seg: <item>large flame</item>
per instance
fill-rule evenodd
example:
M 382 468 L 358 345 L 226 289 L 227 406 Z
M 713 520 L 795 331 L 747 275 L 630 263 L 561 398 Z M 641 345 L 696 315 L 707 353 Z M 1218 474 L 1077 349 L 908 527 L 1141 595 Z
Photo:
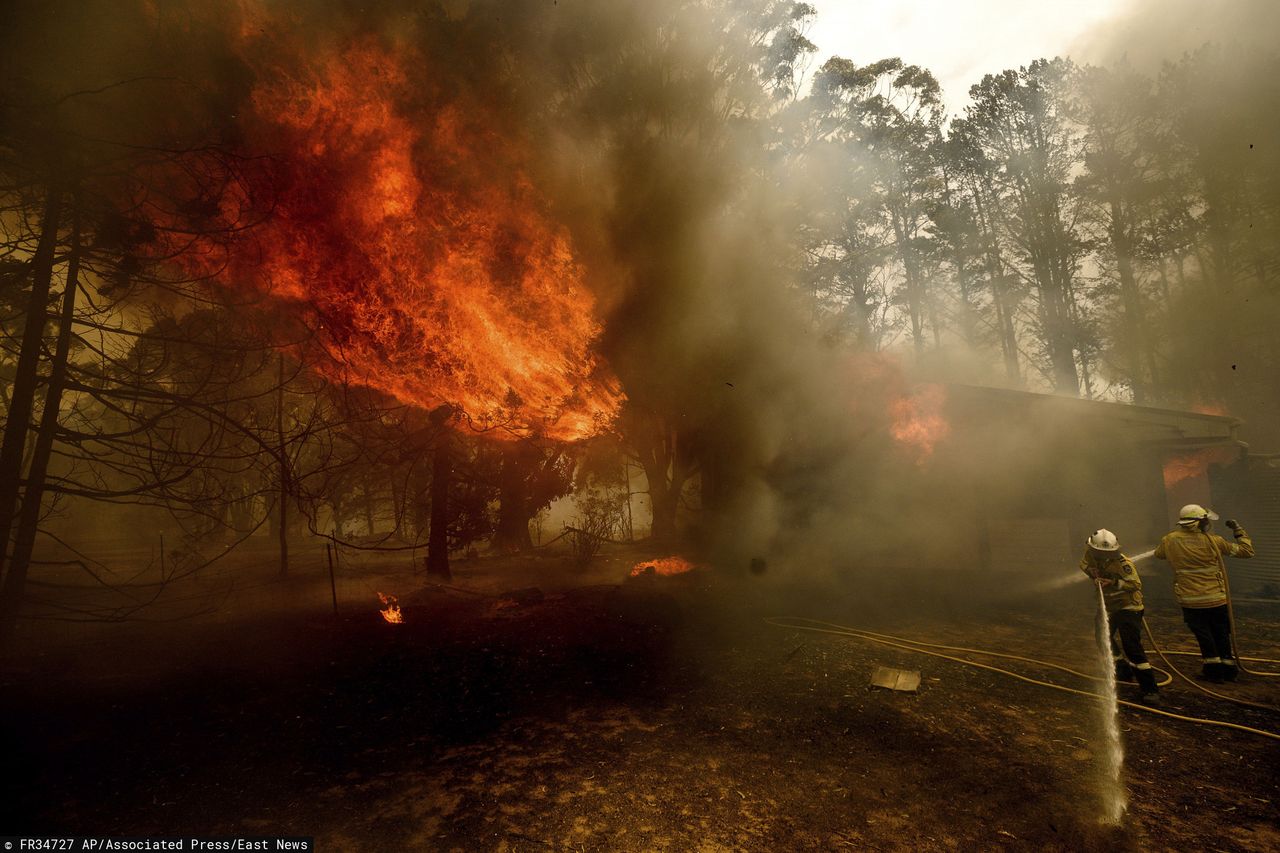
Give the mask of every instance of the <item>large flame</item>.
M 261 220 L 226 256 L 188 251 L 182 259 L 196 274 L 211 275 L 228 287 L 254 289 L 262 298 L 315 318 L 333 361 L 308 365 L 335 378 L 376 389 L 424 409 L 450 403 L 482 426 L 506 425 L 571 440 L 591 434 L 618 409 L 622 395 L 592 349 L 601 329 L 570 236 L 550 218 L 547 205 L 527 176 L 527 158 L 518 140 L 501 131 L 489 108 L 443 96 L 429 62 L 410 45 L 368 38 L 319 46 L 303 39 L 285 43 L 288 24 L 247 2 L 238 43 L 257 80 L 238 120 L 248 155 L 265 155 L 268 165 L 222 204 L 232 219 L 271 200 Z
M 915 460 L 918 464 L 922 464 L 932 456 L 936 444 L 950 434 L 950 426 L 943 413 L 946 400 L 945 388 L 937 384 L 926 384 L 911 393 L 898 397 L 890 402 L 891 435 Z

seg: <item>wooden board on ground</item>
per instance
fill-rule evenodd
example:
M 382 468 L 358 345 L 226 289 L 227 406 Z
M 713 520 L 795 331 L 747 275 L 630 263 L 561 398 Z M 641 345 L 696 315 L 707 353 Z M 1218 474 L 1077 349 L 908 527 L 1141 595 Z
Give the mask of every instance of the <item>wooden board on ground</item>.
M 920 682 L 920 673 L 916 671 L 910 671 L 881 666 L 877 666 L 874 670 L 871 677 L 871 684 L 874 686 L 902 692 L 917 692 Z

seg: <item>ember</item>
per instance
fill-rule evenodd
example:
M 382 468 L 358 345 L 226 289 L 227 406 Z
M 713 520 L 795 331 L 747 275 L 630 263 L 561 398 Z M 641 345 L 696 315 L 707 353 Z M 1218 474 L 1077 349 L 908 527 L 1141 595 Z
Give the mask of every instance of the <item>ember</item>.
M 672 556 L 670 557 L 640 562 L 633 567 L 630 573 L 631 578 L 645 575 L 670 576 L 686 573 L 698 567 L 680 556 Z
M 380 612 L 385 621 L 394 624 L 402 624 L 404 621 L 402 613 L 398 603 L 398 599 L 394 596 L 388 596 L 378 591 L 377 595 L 384 606 Z

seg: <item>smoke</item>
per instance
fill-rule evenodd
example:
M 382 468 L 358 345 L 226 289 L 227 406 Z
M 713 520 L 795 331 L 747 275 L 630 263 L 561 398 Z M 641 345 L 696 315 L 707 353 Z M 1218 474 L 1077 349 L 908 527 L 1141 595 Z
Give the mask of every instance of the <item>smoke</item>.
M 751 120 L 767 111 L 768 45 L 752 37 L 774 27 L 772 6 L 656 1 L 387 3 L 69 4 L 31 9 L 6 35 L 6 120 L 16 123 L 27 104 L 51 104 L 61 132 L 101 140 L 105 148 L 147 145 L 178 147 L 199 134 L 248 158 L 276 158 L 279 147 L 310 131 L 302 122 L 329 108 L 316 104 L 318 83 L 364 73 L 368 92 L 336 102 L 351 114 L 387 112 L 379 134 L 363 134 L 345 124 L 306 147 L 308 174 L 332 177 L 320 190 L 307 190 L 307 175 L 275 194 L 233 193 L 233 220 L 255 206 L 272 229 L 263 242 L 267 250 L 288 242 L 310 213 L 291 198 L 339 212 L 347 201 L 369 202 L 391 212 L 376 222 L 362 211 L 334 214 L 314 246 L 286 246 L 291 276 L 262 252 L 254 261 L 286 303 L 317 302 L 313 280 L 325 269 L 342 276 L 349 258 L 332 253 L 344 236 L 364 243 L 391 228 L 437 232 L 436 218 L 464 222 L 462 253 L 491 238 L 520 264 L 530 232 L 457 205 L 457 198 L 486 200 L 485 184 L 530 185 L 533 212 L 565 225 L 604 332 L 596 344 L 641 421 L 660 420 L 702 459 L 708 543 L 739 561 L 767 551 L 798 511 L 792 492 L 846 441 L 854 378 L 825 352 L 791 293 L 797 262 L 794 217 L 804 204 L 779 185 L 768 143 L 769 124 Z M 407 299 L 419 282 L 386 276 L 376 304 L 348 313 L 321 311 L 329 335 L 363 323 L 394 342 L 414 335 L 387 304 L 399 283 Z M 408 222 L 385 192 L 404 176 L 379 160 L 413 160 L 424 204 Z M 460 352 L 474 343 L 441 294 L 426 297 Z M 529 300 L 512 319 L 554 335 L 556 316 L 538 318 L 537 300 Z M 458 364 L 439 357 L 442 375 L 470 388 L 490 378 L 481 370 L 460 378 Z M 360 248 L 364 264 L 383 256 L 403 270 L 403 260 L 391 245 Z M 195 255 L 202 275 L 224 263 L 215 247 Z M 406 59 L 388 71 L 374 60 L 386 54 Z M 224 275 L 244 279 L 253 271 L 231 263 Z M 440 152 L 454 136 L 470 153 Z M 388 153 L 368 144 L 396 135 Z M 422 125 L 418 134 L 399 132 L 410 119 Z M 425 265 L 412 270 L 432 277 L 441 267 Z M 109 97 L 67 97 L 106 89 Z M 365 341 L 345 339 L 347 353 Z
M 358 30 L 393 31 L 426 59 L 421 73 L 443 100 L 485 111 L 503 137 L 521 140 L 529 176 L 546 199 L 550 215 L 567 225 L 604 323 L 599 349 L 620 380 L 634 429 L 666 428 L 694 450 L 701 464 L 703 519 L 697 534 L 720 564 L 743 569 L 758 555 L 823 574 L 836 552 L 857 554 L 857 540 L 905 531 L 901 519 L 913 496 L 895 472 L 915 465 L 894 446 L 886 425 L 892 402 L 909 391 L 906 378 L 887 358 L 858 358 L 815 334 L 797 289 L 802 260 L 795 240 L 810 191 L 833 174 L 799 184 L 788 182 L 770 142 L 767 52 L 757 35 L 772 26 L 765 4 L 690 4 L 671 0 L 610 2 L 458 3 L 412 17 L 389 4 L 377 26 L 366 15 L 345 25 Z M 343 30 L 325 15 L 314 25 L 328 33 Z
M 1280 26 L 1280 6 L 1268 0 L 1138 0 L 1099 27 L 1082 35 L 1067 53 L 1079 62 L 1109 66 L 1123 61 L 1146 73 L 1156 73 L 1164 63 L 1176 61 L 1208 44 L 1242 49 L 1247 53 L 1274 47 L 1274 34 Z
M 644 424 L 660 418 L 702 462 L 703 541 L 724 564 L 745 568 L 752 556 L 811 575 L 861 572 L 897 553 L 913 555 L 894 570 L 902 576 L 948 561 L 977 564 L 982 525 L 1020 500 L 1038 471 L 1072 453 L 1087 458 L 1104 428 L 1082 439 L 1068 422 L 1050 415 L 1027 419 L 1010 406 L 996 419 L 986 402 L 967 403 L 966 438 L 953 433 L 933 458 L 920 463 L 893 441 L 887 420 L 911 390 L 911 378 L 888 357 L 858 359 L 837 342 L 818 335 L 800 291 L 804 259 L 796 235 L 821 186 L 845 178 L 849 162 L 818 162 L 802 181 L 784 167 L 770 114 L 768 42 L 750 36 L 771 31 L 770 4 L 686 3 L 676 0 L 387 2 L 371 4 L 164 4 L 164 8 L 68 4 L 73 30 L 12 35 L 10 41 L 50 92 L 90 89 L 114 80 L 171 76 L 200 97 L 183 99 L 188 114 L 172 117 L 151 96 L 94 117 L 118 130 L 166 122 L 192 129 L 211 126 L 231 145 L 245 141 L 244 114 L 278 68 L 265 53 L 283 38 L 318 56 L 372 43 L 413 57 L 396 86 L 395 110 L 423 119 L 448 111 L 486 129 L 467 136 L 473 159 L 452 170 L 461 184 L 527 178 L 546 217 L 566 226 L 602 331 L 595 344 L 628 398 L 628 412 Z M 1077 55 L 1138 60 L 1136 35 L 1181 19 L 1162 3 L 1139 7 L 1126 22 L 1083 45 Z M 1211 363 L 1215 370 L 1257 372 L 1275 335 L 1246 338 L 1257 354 L 1238 352 L 1217 335 L 1238 317 L 1230 310 L 1214 315 L 1212 343 L 1179 351 L 1178 359 Z M 955 347 L 922 372 L 996 384 L 983 356 Z M 1217 27 L 1236 21 L 1262 33 L 1256 17 L 1231 11 L 1215 17 Z M 422 133 L 412 156 L 430 159 L 439 127 Z M 1181 33 L 1157 40 L 1180 52 L 1196 46 Z M 975 506 L 974 481 L 1002 502 Z M 1064 514 L 1047 496 L 1042 516 Z M 35 55 L 37 43 L 55 46 L 47 55 Z M 1197 304 L 1170 309 L 1190 317 Z M 373 74 L 371 90 L 388 84 Z
M 1079 61 L 1130 69 L 1151 78 L 1164 125 L 1162 136 L 1148 144 L 1152 160 L 1180 158 L 1185 165 L 1179 178 L 1194 190 L 1193 200 L 1181 214 L 1202 247 L 1170 271 L 1186 285 L 1166 301 L 1167 321 L 1148 332 L 1162 338 L 1180 328 L 1164 371 L 1166 381 L 1195 388 L 1184 397 L 1184 405 L 1211 405 L 1246 420 L 1241 436 L 1267 450 L 1280 438 L 1280 403 L 1271 387 L 1273 367 L 1280 355 L 1274 331 L 1280 323 L 1280 291 L 1275 285 L 1277 266 L 1276 226 L 1280 212 L 1280 145 L 1280 90 L 1275 83 L 1280 66 L 1272 35 L 1280 25 L 1280 5 L 1262 0 L 1169 0 L 1138 2 L 1110 24 L 1082 37 L 1072 52 Z

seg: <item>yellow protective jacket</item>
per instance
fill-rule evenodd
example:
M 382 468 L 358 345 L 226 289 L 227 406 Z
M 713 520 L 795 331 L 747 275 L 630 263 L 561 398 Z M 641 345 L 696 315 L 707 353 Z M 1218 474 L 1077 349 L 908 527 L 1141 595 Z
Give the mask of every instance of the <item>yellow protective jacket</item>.
M 1246 558 L 1256 555 L 1251 541 L 1243 528 L 1237 528 L 1234 534 L 1236 542 L 1232 543 L 1219 536 L 1192 527 L 1177 529 L 1165 535 L 1153 553 L 1155 557 L 1170 562 L 1174 572 L 1174 591 L 1180 606 L 1187 608 L 1207 608 L 1227 604 L 1227 586 L 1223 556 Z
M 1080 569 L 1091 578 L 1103 578 L 1115 581 L 1114 585 L 1102 588 L 1108 612 L 1113 613 L 1120 610 L 1134 610 L 1139 611 L 1143 609 L 1142 582 L 1132 562 L 1123 554 L 1116 552 L 1115 558 L 1105 561 L 1101 560 L 1093 549 L 1086 547 L 1080 563 Z

